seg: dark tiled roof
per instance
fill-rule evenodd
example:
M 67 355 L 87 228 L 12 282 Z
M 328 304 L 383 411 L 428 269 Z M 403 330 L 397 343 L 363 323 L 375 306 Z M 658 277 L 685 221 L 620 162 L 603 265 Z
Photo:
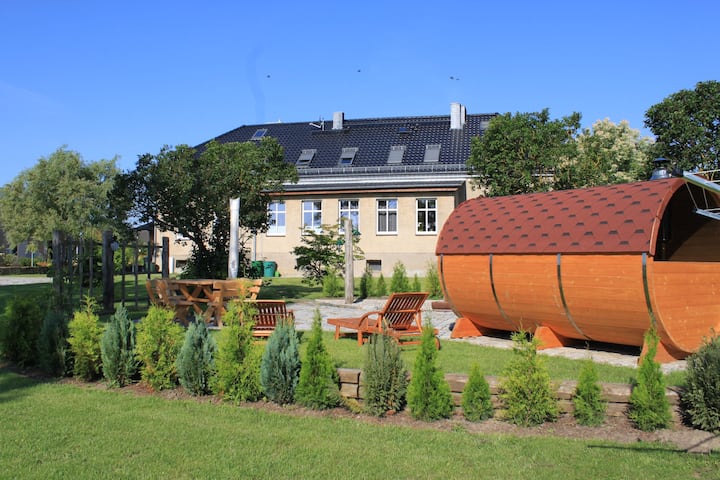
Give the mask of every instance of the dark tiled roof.
M 441 144 L 439 165 L 464 164 L 469 156 L 472 137 L 481 135 L 490 119 L 496 114 L 467 114 L 464 129 L 450 130 L 450 115 L 441 116 L 407 117 L 344 120 L 342 129 L 334 131 L 332 121 L 325 121 L 322 129 L 310 124 L 320 125 L 321 122 L 277 123 L 243 126 L 216 137 L 217 142 L 246 142 L 260 129 L 267 129 L 265 136 L 275 137 L 284 148 L 286 162 L 296 163 L 303 149 L 315 149 L 316 153 L 308 168 L 338 168 L 343 148 L 357 147 L 358 150 L 351 167 L 372 167 L 388 165 L 388 156 L 392 146 L 405 144 L 406 148 L 401 165 L 420 165 L 424 164 L 425 146 L 429 144 Z M 203 144 L 196 147 L 202 149 Z
M 436 249 L 436 254 L 499 254 L 614 253 L 647 252 L 653 255 L 660 221 L 669 200 L 684 183 L 682 179 L 674 178 L 608 186 L 533 194 L 471 199 L 458 206 L 446 221 L 439 237 Z

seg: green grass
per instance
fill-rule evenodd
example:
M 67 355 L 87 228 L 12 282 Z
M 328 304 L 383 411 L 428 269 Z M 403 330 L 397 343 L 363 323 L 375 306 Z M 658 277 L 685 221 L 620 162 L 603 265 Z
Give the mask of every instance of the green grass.
M 371 479 L 376 478 L 500 478 L 531 479 L 578 478 L 669 478 L 717 478 L 720 455 L 696 455 L 679 452 L 665 445 L 641 443 L 626 445 L 590 440 L 520 437 L 470 433 L 461 427 L 445 431 L 384 426 L 358 420 L 273 413 L 250 408 L 190 400 L 167 400 L 157 397 L 140 397 L 98 387 L 39 382 L 0 369 L 0 461 L 2 478 L 44 479 L 49 478 L 293 478 Z

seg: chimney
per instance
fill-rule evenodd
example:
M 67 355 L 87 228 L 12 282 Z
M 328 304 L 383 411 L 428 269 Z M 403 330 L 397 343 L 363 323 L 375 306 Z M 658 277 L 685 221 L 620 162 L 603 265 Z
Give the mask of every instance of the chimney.
M 464 128 L 466 121 L 466 108 L 459 103 L 455 102 L 456 103 L 451 103 L 451 115 L 450 128 L 453 130 L 458 130 Z
M 343 130 L 344 114 L 343 112 L 334 112 L 333 117 L 333 130 Z

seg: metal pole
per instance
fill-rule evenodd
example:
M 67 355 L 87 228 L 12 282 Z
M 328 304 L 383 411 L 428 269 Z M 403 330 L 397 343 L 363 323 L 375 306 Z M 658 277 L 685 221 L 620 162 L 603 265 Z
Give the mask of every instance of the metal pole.
M 351 218 L 344 218 L 345 248 L 345 304 L 352 304 L 354 301 L 354 291 L 353 252 L 353 229 Z
M 230 240 L 228 260 L 228 279 L 236 279 L 238 271 L 238 248 L 239 220 L 240 198 L 230 199 Z

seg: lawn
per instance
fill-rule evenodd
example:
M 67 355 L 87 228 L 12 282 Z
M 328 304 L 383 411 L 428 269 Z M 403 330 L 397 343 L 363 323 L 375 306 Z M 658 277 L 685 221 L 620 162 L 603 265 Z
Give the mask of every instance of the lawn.
M 627 445 L 599 441 L 475 434 L 459 429 L 447 431 L 384 426 L 355 419 L 295 415 L 193 400 L 168 400 L 155 396 L 137 396 L 94 385 L 88 386 L 38 381 L 0 369 L 0 446 L 1 478 L 66 478 L 293 478 L 371 479 L 376 478 L 503 478 L 528 479 L 583 478 L 625 479 L 630 478 L 677 479 L 684 478 L 717 479 L 720 456 L 681 453 L 661 444 L 636 443 Z

